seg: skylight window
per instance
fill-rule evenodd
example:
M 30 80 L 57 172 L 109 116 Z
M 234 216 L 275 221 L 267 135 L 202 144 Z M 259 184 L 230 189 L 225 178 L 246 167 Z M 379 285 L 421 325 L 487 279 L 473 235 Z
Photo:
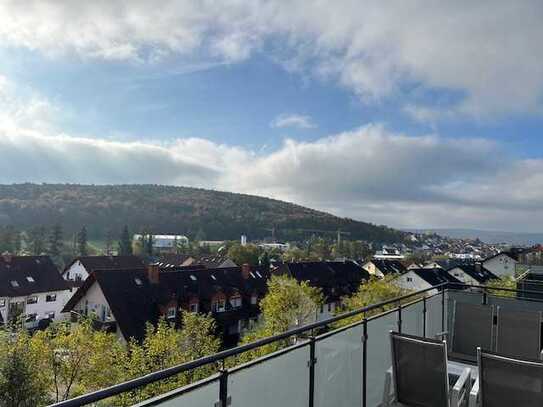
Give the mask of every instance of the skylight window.
M 195 277 L 192 273 L 190 276 L 191 280 L 196 281 L 197 280 L 196 275 Z
M 259 271 L 256 271 L 256 274 L 261 278 L 263 278 Z
M 27 276 L 26 278 L 28 282 L 32 283 L 35 282 L 34 278 L 30 276 Z
M 255 274 L 252 272 L 250 272 L 250 274 L 252 278 L 256 278 Z
M 142 280 L 139 278 L 135 278 L 134 281 L 136 285 L 141 286 L 142 284 Z
M 14 287 L 19 287 L 19 283 L 15 280 L 11 280 L 13 281 L 10 281 L 11 286 Z
M 215 282 L 217 280 L 215 276 L 212 274 L 211 277 Z

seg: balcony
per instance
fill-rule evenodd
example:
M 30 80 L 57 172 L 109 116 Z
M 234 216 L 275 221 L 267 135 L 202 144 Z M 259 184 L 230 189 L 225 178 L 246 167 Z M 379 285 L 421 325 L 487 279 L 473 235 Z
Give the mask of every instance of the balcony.
M 518 311 L 543 311 L 543 302 L 519 297 L 528 293 L 515 290 L 465 286 L 453 289 L 443 286 L 421 291 L 399 298 L 347 313 L 250 344 L 227 350 L 217 354 L 167 369 L 102 390 L 53 405 L 57 407 L 87 406 L 102 400 L 99 405 L 107 405 L 113 397 L 203 366 L 219 366 L 218 373 L 200 381 L 140 403 L 137 407 L 152 406 L 224 407 L 235 406 L 344 407 L 362 406 L 375 407 L 382 403 L 387 371 L 391 368 L 390 330 L 430 338 L 444 332 L 454 335 L 454 311 L 459 303 L 491 305 Z M 233 368 L 224 368 L 226 359 L 279 340 L 291 339 L 292 345 L 282 350 Z M 358 316 L 358 321 L 344 327 L 313 336 L 317 332 L 329 329 L 337 322 Z

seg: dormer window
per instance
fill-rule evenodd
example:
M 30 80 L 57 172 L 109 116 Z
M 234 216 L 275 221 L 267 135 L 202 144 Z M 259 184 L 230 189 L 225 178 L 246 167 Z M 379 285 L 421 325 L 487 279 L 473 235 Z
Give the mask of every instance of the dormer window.
M 215 312 L 223 312 L 225 311 L 226 301 L 223 299 L 218 299 L 214 301 L 212 305 L 212 310 Z
M 240 296 L 239 295 L 230 298 L 230 303 L 233 309 L 234 308 L 240 308 L 242 305 L 242 301 Z
M 174 306 L 170 307 L 169 307 L 167 311 L 167 318 L 170 319 L 174 319 L 176 316 L 176 307 Z
M 31 276 L 27 276 L 26 278 L 29 283 L 34 283 L 35 281 L 33 277 Z

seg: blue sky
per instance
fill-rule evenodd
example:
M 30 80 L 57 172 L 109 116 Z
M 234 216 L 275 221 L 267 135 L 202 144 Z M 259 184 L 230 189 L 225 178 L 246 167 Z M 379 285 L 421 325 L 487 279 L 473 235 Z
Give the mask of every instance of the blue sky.
M 186 185 L 253 193 L 292 201 L 342 215 L 398 227 L 463 227 L 538 232 L 543 224 L 532 221 L 543 201 L 538 187 L 543 184 L 543 144 L 541 140 L 543 80 L 542 52 L 539 43 L 543 6 L 535 1 L 458 2 L 445 4 L 363 1 L 316 2 L 228 1 L 218 4 L 202 1 L 168 1 L 158 10 L 147 1 L 115 1 L 76 6 L 67 2 L 30 1 L 23 7 L 15 1 L 0 4 L 0 151 L 6 159 L 0 166 L 0 182 L 146 182 Z M 26 169 L 14 171 L 20 161 L 33 163 Z M 149 174 L 142 161 L 157 171 Z

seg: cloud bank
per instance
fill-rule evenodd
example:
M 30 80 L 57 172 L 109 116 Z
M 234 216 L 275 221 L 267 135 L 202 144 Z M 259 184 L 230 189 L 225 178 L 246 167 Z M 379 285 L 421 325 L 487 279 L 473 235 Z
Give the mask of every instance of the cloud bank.
M 476 2 L 464 0 L 450 2 L 355 0 L 324 1 L 320 0 L 296 0 L 287 2 L 276 0 L 233 0 L 218 2 L 207 0 L 165 0 L 159 8 L 152 2 L 141 0 L 78 2 L 62 2 L 51 0 L 7 1 L 0 2 L 0 42 L 5 46 L 22 47 L 52 56 L 75 55 L 80 58 L 139 63 L 156 63 L 169 58 L 201 58 L 230 63 L 240 62 L 259 52 L 269 55 L 287 68 L 336 82 L 351 90 L 367 103 L 376 103 L 400 93 L 409 100 L 405 111 L 419 120 L 447 118 L 465 115 L 482 119 L 495 115 L 540 114 L 543 89 L 543 48 L 539 45 L 543 34 L 543 5 L 538 0 L 485 0 Z M 449 92 L 452 96 L 440 106 L 430 106 L 419 96 L 420 90 Z

